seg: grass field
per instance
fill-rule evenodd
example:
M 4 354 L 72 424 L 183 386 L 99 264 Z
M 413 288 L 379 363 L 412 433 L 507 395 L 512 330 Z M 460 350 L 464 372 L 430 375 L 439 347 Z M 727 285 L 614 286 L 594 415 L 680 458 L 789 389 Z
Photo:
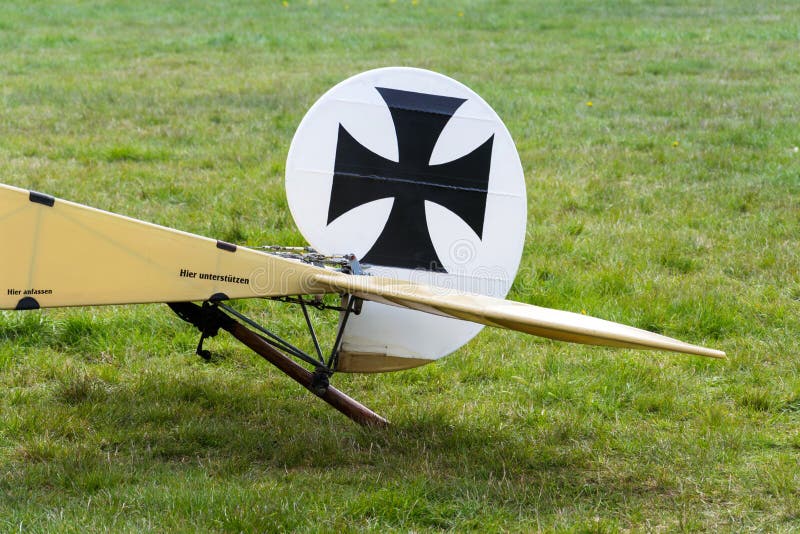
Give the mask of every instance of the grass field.
M 466 1 L 292 1 L 286 2 L 3 2 L 0 6 L 0 181 L 212 237 L 249 245 L 303 243 L 288 212 L 283 187 L 284 162 L 292 134 L 307 108 L 332 85 L 355 73 L 380 66 L 407 65 L 438 70 L 471 86 L 497 110 L 515 138 L 525 170 L 529 202 L 528 240 L 511 298 L 616 320 L 729 352 L 727 361 L 561 344 L 488 329 L 460 351 L 435 364 L 398 374 L 334 377 L 334 384 L 394 422 L 388 430 L 360 429 L 223 335 L 207 343 L 216 355 L 210 364 L 193 355 L 197 335 L 162 305 L 0 314 L 0 531 L 537 531 L 800 531 L 800 35 L 800 5 L 792 1 Z M 238 304 L 287 335 L 300 330 L 300 319 L 275 306 Z

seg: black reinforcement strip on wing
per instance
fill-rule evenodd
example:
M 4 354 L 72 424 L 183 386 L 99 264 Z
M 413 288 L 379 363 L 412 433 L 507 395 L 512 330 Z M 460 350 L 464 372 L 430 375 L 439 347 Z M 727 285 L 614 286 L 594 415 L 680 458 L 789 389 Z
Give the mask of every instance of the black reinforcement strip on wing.
M 53 206 L 55 202 L 55 198 L 52 196 L 34 191 L 29 191 L 29 200 L 32 202 L 41 204 L 49 207 Z
M 233 244 L 223 241 L 219 240 L 218 239 L 216 244 L 217 248 L 231 252 L 236 252 L 237 248 L 237 246 Z

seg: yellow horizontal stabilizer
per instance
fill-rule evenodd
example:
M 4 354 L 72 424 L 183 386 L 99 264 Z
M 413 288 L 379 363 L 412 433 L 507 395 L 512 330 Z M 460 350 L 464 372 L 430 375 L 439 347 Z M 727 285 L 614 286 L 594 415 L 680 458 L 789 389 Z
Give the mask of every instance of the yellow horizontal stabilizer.
M 311 277 L 322 269 L 314 266 L 118 215 L 33 192 L 0 184 L 0 309 L 28 309 L 44 307 L 163 302 L 292 295 L 324 292 Z
M 642 349 L 657 349 L 720 358 L 726 357 L 724 352 L 686 343 L 664 336 L 636 328 L 580 314 L 556 310 L 480 295 L 460 293 L 454 290 L 392 279 L 367 276 L 348 276 L 335 273 L 321 273 L 314 276 L 319 282 L 367 300 L 371 300 L 492 326 L 510 329 L 557 340 L 587 344 Z

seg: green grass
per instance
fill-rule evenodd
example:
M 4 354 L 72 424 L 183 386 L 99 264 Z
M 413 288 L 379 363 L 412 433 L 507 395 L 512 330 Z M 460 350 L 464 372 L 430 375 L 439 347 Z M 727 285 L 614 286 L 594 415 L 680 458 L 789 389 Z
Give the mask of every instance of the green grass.
M 511 298 L 616 320 L 728 351 L 728 361 L 560 344 L 489 330 L 452 356 L 420 369 L 380 376 L 335 376 L 335 384 L 394 422 L 389 430 L 360 429 L 223 335 L 207 343 L 216 356 L 209 364 L 193 355 L 197 335 L 163 306 L 99 308 L 0 314 L 0 530 L 5 531 L 507 531 L 797 531 L 800 527 L 800 238 L 800 10 L 796 2 L 482 1 L 296 1 L 282 2 L 6 2 L 0 5 L 0 180 L 177 228 L 244 244 L 303 244 L 287 208 L 282 182 L 288 144 L 304 112 L 328 87 L 364 69 L 397 64 L 431 68 L 461 80 L 482 95 L 506 121 L 520 151 L 529 190 L 528 240 Z M 289 336 L 302 326 L 286 309 L 239 304 Z

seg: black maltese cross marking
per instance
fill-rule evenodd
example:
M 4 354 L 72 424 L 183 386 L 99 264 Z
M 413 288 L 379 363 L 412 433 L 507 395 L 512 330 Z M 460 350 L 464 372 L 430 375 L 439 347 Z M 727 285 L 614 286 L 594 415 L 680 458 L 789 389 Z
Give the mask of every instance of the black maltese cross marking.
M 457 98 L 384 88 L 376 88 L 391 111 L 398 145 L 399 161 L 394 162 L 376 154 L 362 145 L 340 124 L 335 159 L 333 183 L 327 219 L 328 224 L 352 209 L 378 199 L 393 198 L 394 202 L 384 229 L 372 247 L 362 259 L 364 263 L 387 266 L 445 272 L 431 240 L 426 220 L 424 204 L 426 200 L 444 207 L 457 215 L 482 238 L 494 134 L 470 153 L 453 161 L 437 165 L 429 164 L 436 143 L 445 126 L 465 100 Z

